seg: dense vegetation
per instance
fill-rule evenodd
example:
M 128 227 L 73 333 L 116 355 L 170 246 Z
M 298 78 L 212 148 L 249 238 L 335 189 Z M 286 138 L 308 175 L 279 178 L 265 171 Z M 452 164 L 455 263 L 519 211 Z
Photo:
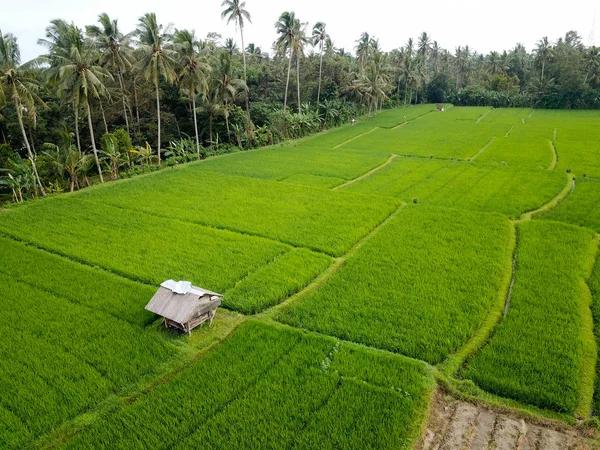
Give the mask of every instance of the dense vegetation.
M 431 373 L 451 389 L 486 399 L 491 392 L 499 403 L 541 408 L 573 417 L 589 418 L 594 392 L 598 407 L 597 346 L 592 332 L 599 334 L 597 176 L 600 166 L 597 141 L 587 140 L 580 125 L 597 126 L 600 116 L 597 112 L 449 107 L 439 114 L 431 104 L 394 109 L 284 145 L 231 153 L 63 195 L 7 206 L 0 211 L 0 281 L 5 288 L 0 303 L 6 319 L 0 332 L 3 344 L 0 383 L 0 448 L 146 448 L 150 447 L 299 448 L 410 448 L 421 430 L 434 386 Z M 167 332 L 158 317 L 143 310 L 160 281 L 182 278 L 225 295 L 213 324 L 195 329 L 190 336 Z
M 345 123 L 363 114 L 370 116 L 385 108 L 428 102 L 447 102 L 464 105 L 552 108 L 600 108 L 600 50 L 582 45 L 581 37 L 573 30 L 553 43 L 544 37 L 529 51 L 519 44 L 502 52 L 493 51 L 486 55 L 470 51 L 469 45 L 446 51 L 426 32 L 390 52 L 382 52 L 378 39 L 365 32 L 357 37 L 354 54 L 336 46 L 323 21 L 309 26 L 292 12 L 283 12 L 275 22 L 273 49 L 259 49 L 254 43 L 245 44 L 244 31 L 253 20 L 243 1 L 224 0 L 222 18 L 239 30 L 241 46 L 233 39 L 210 33 L 203 40 L 192 31 L 163 26 L 154 13 L 143 14 L 134 30 L 121 30 L 116 19 L 102 13 L 95 24 L 74 24 L 59 18 L 52 20 L 38 43 L 44 47 L 44 54 L 33 61 L 21 61 L 18 42 L 10 30 L 0 30 L 0 164 L 4 198 L 19 202 L 31 197 L 83 187 L 108 178 L 112 180 L 208 156 L 277 143 Z M 455 157 L 469 158 L 486 143 L 486 135 L 459 129 L 454 131 L 455 144 L 467 139 Z M 439 137 L 418 148 L 439 147 Z M 394 138 L 394 132 L 379 134 L 382 139 Z M 368 140 L 371 148 L 380 142 Z

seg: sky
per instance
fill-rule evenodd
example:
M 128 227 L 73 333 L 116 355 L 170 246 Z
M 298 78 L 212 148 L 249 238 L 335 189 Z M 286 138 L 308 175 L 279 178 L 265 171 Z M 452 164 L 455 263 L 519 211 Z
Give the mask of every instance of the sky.
M 425 30 L 443 48 L 453 51 L 458 46 L 468 45 L 479 53 L 511 49 L 519 41 L 530 51 L 539 39 L 546 36 L 553 42 L 570 30 L 575 30 L 582 36 L 584 45 L 598 44 L 599 38 L 590 39 L 595 23 L 597 2 L 586 0 L 572 0 L 557 7 L 551 1 L 507 0 L 496 2 L 468 0 L 404 2 L 388 0 L 372 0 L 365 2 L 330 0 L 245 0 L 253 21 L 244 28 L 245 44 L 252 42 L 269 52 L 276 37 L 274 24 L 283 11 L 294 11 L 300 20 L 308 23 L 309 31 L 317 21 L 325 22 L 336 47 L 353 52 L 356 39 L 365 31 L 379 39 L 381 48 L 386 51 L 401 47 L 411 37 L 415 39 Z M 112 18 L 117 18 L 122 31 L 127 32 L 134 29 L 139 17 L 147 12 L 155 12 L 160 23 L 182 29 L 194 29 L 198 38 L 205 38 L 208 32 L 217 32 L 225 38 L 232 37 L 239 41 L 239 35 L 232 22 L 229 26 L 220 16 L 222 0 L 170 1 L 147 0 L 139 3 L 125 0 L 104 0 L 100 3 L 77 0 L 29 0 L 24 4 L 2 0 L 0 4 L 0 31 L 17 35 L 23 63 L 45 52 L 37 43 L 37 38 L 44 38 L 44 32 L 51 19 L 59 18 L 74 22 L 80 27 L 97 22 L 97 15 L 105 11 Z M 592 35 L 600 35 L 600 30 Z

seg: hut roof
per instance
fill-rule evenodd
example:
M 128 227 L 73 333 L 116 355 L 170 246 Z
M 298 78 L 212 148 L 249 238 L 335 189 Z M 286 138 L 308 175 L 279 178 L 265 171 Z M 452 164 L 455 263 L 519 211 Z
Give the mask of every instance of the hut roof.
M 172 280 L 164 282 L 150 301 L 146 306 L 145 309 L 178 323 L 187 323 L 195 314 L 207 312 L 220 304 L 220 302 L 211 301 L 212 297 L 216 296 L 220 299 L 223 295 L 195 286 L 188 282 L 176 282 Z

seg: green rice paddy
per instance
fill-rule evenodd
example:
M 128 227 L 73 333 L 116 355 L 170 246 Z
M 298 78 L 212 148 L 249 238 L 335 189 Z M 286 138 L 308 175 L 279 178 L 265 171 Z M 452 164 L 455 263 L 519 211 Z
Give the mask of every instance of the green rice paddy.
M 409 449 L 422 433 L 437 375 L 443 382 L 473 386 L 517 406 L 586 419 L 600 411 L 598 360 L 600 274 L 598 252 L 600 225 L 600 112 L 449 107 L 441 114 L 431 104 L 394 110 L 285 145 L 235 153 L 13 207 L 0 211 L 0 304 L 4 314 L 0 334 L 0 448 L 36 448 L 311 448 Z M 159 283 L 172 277 L 225 294 L 214 322 L 184 336 L 164 330 L 159 317 L 143 310 Z M 451 360 L 455 371 L 439 365 Z

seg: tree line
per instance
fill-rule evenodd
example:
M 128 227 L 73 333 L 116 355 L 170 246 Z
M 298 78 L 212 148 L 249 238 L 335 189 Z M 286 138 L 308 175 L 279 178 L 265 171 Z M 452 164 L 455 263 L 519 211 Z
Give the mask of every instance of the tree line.
M 600 104 L 600 49 L 583 45 L 581 37 L 573 30 L 553 43 L 544 36 L 530 52 L 520 43 L 510 50 L 480 54 L 462 45 L 452 52 L 443 48 L 426 32 L 389 52 L 382 51 L 378 39 L 365 32 L 358 37 L 353 54 L 336 46 L 323 21 L 310 26 L 290 11 L 283 12 L 274 24 L 277 35 L 270 54 L 252 43 L 245 45 L 244 30 L 253 19 L 242 0 L 223 0 L 222 18 L 239 32 L 241 48 L 233 38 L 224 39 L 214 32 L 201 39 L 193 31 L 164 26 L 152 12 L 141 16 L 135 29 L 122 32 L 116 19 L 100 13 L 97 23 L 82 28 L 59 18 L 51 21 L 39 43 L 47 52 L 32 61 L 22 62 L 16 36 L 0 31 L 0 181 L 9 197 L 16 202 L 52 191 L 73 190 L 108 178 L 117 178 L 212 155 L 261 146 L 299 137 L 346 122 L 358 115 L 376 115 L 381 109 L 425 102 L 504 107 L 575 108 L 598 108 Z

